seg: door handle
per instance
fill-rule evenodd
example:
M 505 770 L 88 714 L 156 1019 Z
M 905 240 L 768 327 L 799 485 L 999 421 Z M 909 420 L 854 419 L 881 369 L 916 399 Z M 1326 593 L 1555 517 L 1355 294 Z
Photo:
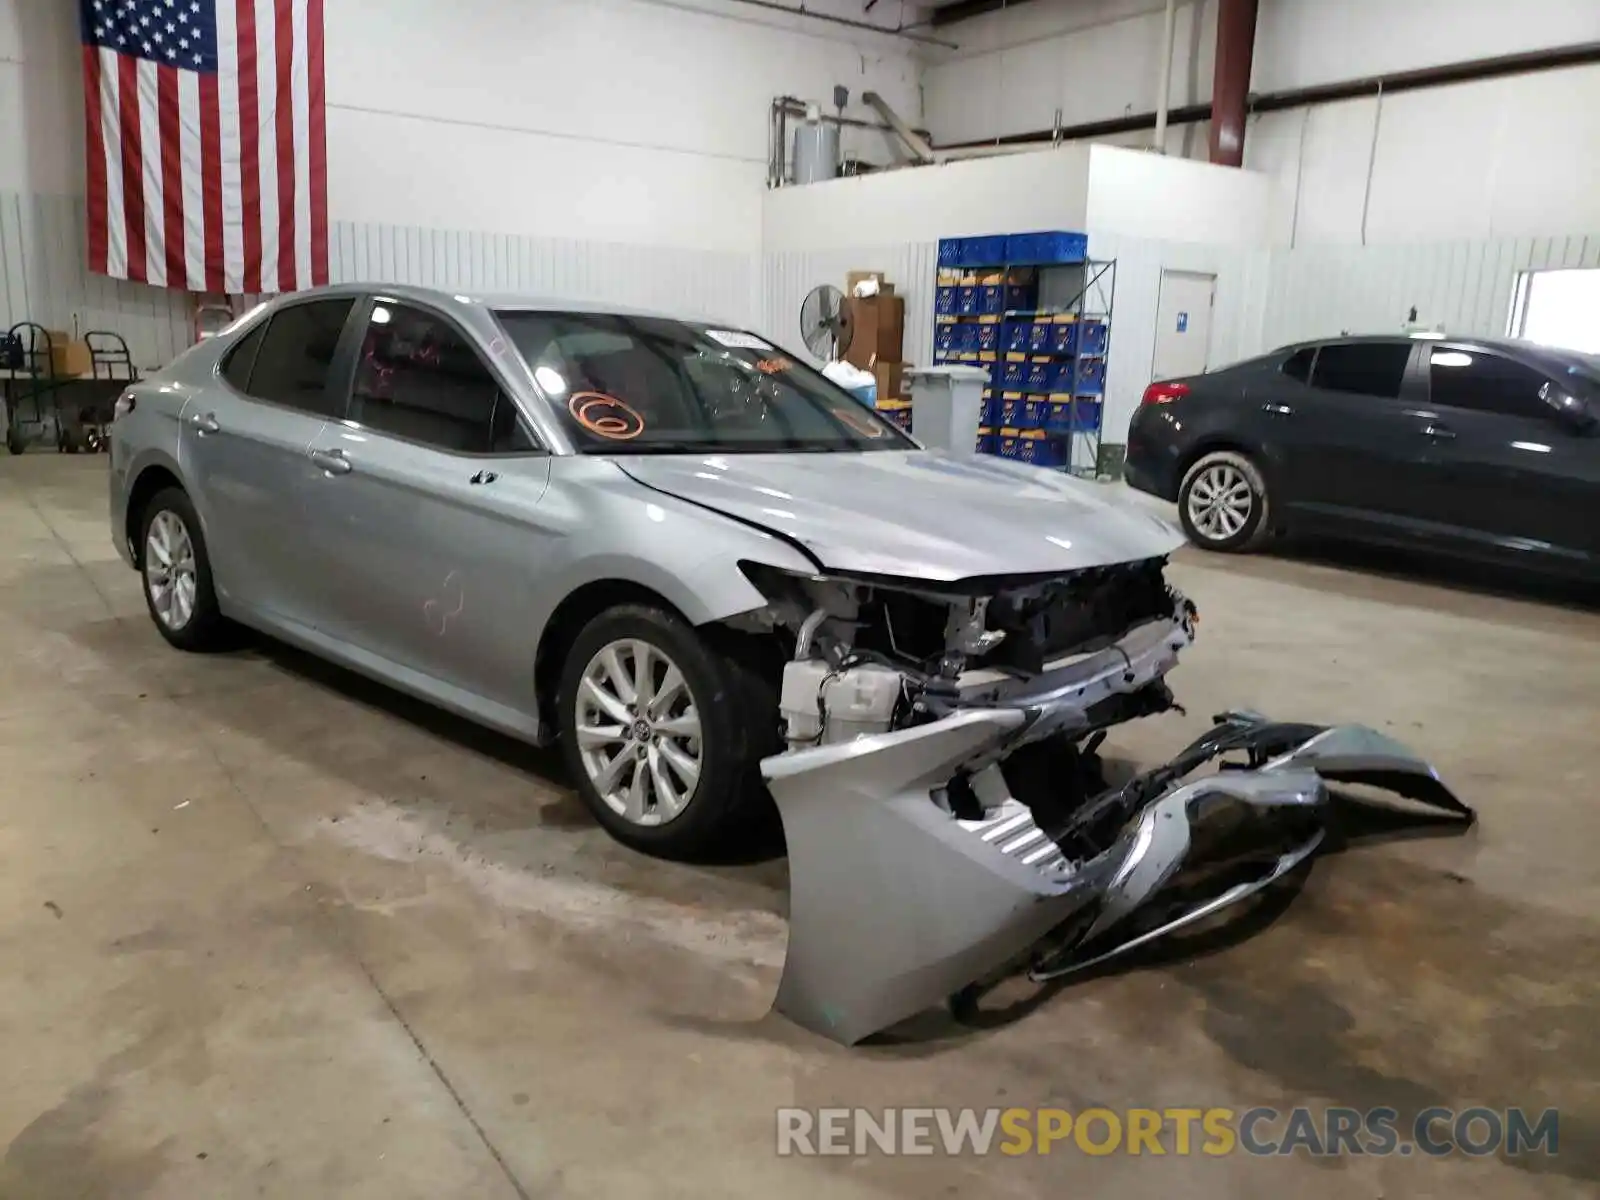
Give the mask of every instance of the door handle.
M 1454 440 L 1458 435 L 1446 425 L 1430 423 L 1422 429 L 1423 434 L 1436 440 Z
M 1291 405 L 1269 402 L 1262 405 L 1262 411 L 1266 412 L 1270 414 L 1287 416 L 1293 415 L 1294 410 Z
M 214 413 L 195 413 L 190 416 L 188 423 L 202 435 L 220 432 L 220 426 Z
M 350 473 L 353 469 L 353 465 L 345 456 L 342 450 L 319 450 L 310 451 L 310 457 L 313 463 L 331 475 L 342 475 Z
M 475 485 L 491 484 L 496 481 L 498 477 L 497 473 L 487 470 L 480 470 L 470 477 L 469 483 Z

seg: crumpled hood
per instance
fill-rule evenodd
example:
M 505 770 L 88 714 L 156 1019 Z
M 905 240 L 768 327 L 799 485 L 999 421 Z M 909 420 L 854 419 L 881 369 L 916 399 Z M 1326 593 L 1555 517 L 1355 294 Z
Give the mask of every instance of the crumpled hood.
M 855 453 L 701 454 L 619 456 L 612 461 L 640 483 L 783 535 L 805 547 L 826 569 L 944 582 L 990 576 L 1055 573 L 1167 555 L 1183 543 L 1182 535 L 1170 524 L 1127 500 L 1111 487 L 1073 478 L 1062 472 L 982 456 L 956 457 L 933 451 L 876 451 Z

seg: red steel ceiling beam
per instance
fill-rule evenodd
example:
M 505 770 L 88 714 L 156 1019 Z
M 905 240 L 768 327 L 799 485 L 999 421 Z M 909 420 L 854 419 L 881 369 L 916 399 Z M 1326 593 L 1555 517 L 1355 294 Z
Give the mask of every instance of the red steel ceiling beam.
M 1242 165 L 1259 0 L 1221 0 L 1218 14 L 1213 93 L 1213 109 L 1209 142 L 1209 160 L 1214 164 L 1238 167 Z

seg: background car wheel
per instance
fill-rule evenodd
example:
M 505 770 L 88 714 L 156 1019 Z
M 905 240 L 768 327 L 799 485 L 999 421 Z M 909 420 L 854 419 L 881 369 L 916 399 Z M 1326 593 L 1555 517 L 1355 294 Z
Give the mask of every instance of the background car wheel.
M 1269 497 L 1265 481 L 1257 465 L 1247 456 L 1233 451 L 1217 451 L 1204 455 L 1186 472 L 1179 491 L 1178 504 L 1182 528 L 1191 542 L 1209 550 L 1228 552 L 1256 548 L 1268 534 Z
M 563 754 L 577 792 L 599 821 L 619 841 L 641 851 L 669 857 L 695 857 L 710 850 L 737 825 L 743 809 L 762 793 L 758 761 L 781 747 L 775 694 L 734 654 L 721 652 L 682 620 L 658 608 L 623 604 L 601 613 L 580 632 L 567 654 L 558 695 Z
M 141 515 L 137 558 L 147 606 L 160 634 L 175 648 L 201 652 L 223 646 L 227 627 L 216 602 L 209 560 L 197 516 L 187 495 L 178 488 L 167 488 L 152 497 Z

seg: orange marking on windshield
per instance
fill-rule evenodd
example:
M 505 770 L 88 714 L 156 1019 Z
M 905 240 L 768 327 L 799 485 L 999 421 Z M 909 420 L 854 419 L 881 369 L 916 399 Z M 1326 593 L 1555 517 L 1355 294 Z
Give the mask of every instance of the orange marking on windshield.
M 645 430 L 645 422 L 641 415 L 625 403 L 615 397 L 600 392 L 577 392 L 570 397 L 567 404 L 569 412 L 582 427 L 598 436 L 611 440 L 625 441 L 634 439 Z

